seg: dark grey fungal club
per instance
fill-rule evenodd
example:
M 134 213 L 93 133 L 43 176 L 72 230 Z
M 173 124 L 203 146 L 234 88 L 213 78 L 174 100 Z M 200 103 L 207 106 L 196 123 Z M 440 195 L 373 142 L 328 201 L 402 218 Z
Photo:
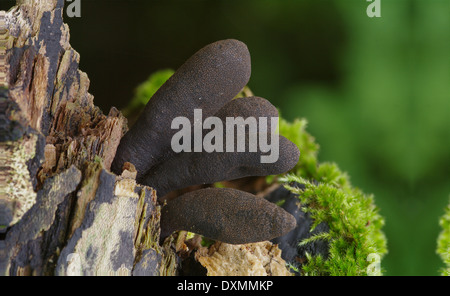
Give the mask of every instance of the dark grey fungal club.
M 249 81 L 250 75 L 250 55 L 245 44 L 236 40 L 229 39 L 216 42 L 206 46 L 190 57 L 155 94 L 149 101 L 138 120 L 122 139 L 111 168 L 116 174 L 120 174 L 125 163 L 130 161 L 137 170 L 137 182 L 154 187 L 160 200 L 171 191 L 195 185 L 208 184 L 250 176 L 262 176 L 280 174 L 292 169 L 298 161 L 300 153 L 297 146 L 282 136 L 276 135 L 270 127 L 271 117 L 278 117 L 278 110 L 264 98 L 254 97 L 234 99 Z M 294 217 L 282 209 L 263 199 L 242 191 L 222 188 L 223 189 L 205 189 L 191 192 L 170 201 L 162 209 L 161 223 L 162 237 L 166 237 L 176 230 L 188 230 L 216 240 L 236 244 L 268 240 L 284 234 L 295 227 L 296 222 Z M 268 126 L 266 130 L 251 131 L 247 126 L 244 134 L 246 146 L 251 138 L 265 136 L 268 141 L 275 135 L 278 140 L 278 159 L 272 163 L 261 163 L 261 156 L 269 153 L 258 148 L 257 151 L 233 152 L 174 152 L 171 145 L 172 138 L 178 130 L 170 128 L 172 121 L 177 117 L 182 116 L 189 119 L 193 128 L 194 109 L 201 109 L 203 118 L 214 116 L 224 121 L 226 117 L 258 118 L 267 117 Z M 234 144 L 238 133 L 234 133 Z M 209 131 L 202 130 L 204 136 Z
M 173 119 L 179 116 L 187 117 L 193 123 L 194 109 L 201 109 L 205 117 L 212 116 L 237 95 L 242 90 L 249 80 L 251 71 L 250 55 L 245 44 L 236 40 L 223 40 L 208 45 L 201 49 L 186 61 L 174 74 L 152 97 L 137 121 L 121 140 L 112 167 L 113 172 L 120 173 L 124 163 L 129 162 L 136 166 L 137 172 L 137 180 L 141 181 L 144 174 L 155 165 L 171 157 L 174 153 L 171 148 L 171 139 L 177 130 L 171 130 L 171 123 Z
M 261 155 L 266 154 L 259 150 L 250 153 L 248 148 L 243 152 L 230 153 L 214 152 L 209 153 L 205 151 L 196 153 L 184 152 L 179 153 L 149 170 L 141 182 L 148 184 L 155 188 L 160 195 L 163 196 L 170 191 L 184 188 L 193 185 L 210 184 L 221 181 L 235 179 L 250 176 L 262 176 L 280 174 L 295 166 L 299 158 L 299 151 L 295 144 L 279 135 L 279 157 L 277 161 L 273 163 L 261 163 Z M 265 99 L 256 97 L 235 99 L 224 106 L 215 116 L 223 120 L 227 117 L 236 117 L 241 116 L 245 118 L 252 116 L 257 118 L 260 117 L 278 117 L 278 112 L 276 108 Z M 245 142 L 248 146 L 250 133 L 247 129 L 245 138 Z M 235 143 L 237 143 L 237 132 L 235 134 Z M 271 132 L 269 123 L 267 133 Z M 225 151 L 225 140 L 223 143 L 223 151 Z M 270 140 L 270 135 L 265 136 Z M 258 133 L 257 138 L 261 137 Z
M 206 152 L 192 153 L 181 153 L 150 170 L 144 180 L 143 184 L 148 184 L 157 190 L 163 197 L 168 191 L 185 188 L 192 185 L 209 184 L 226 180 L 232 180 L 249 176 L 263 176 L 280 174 L 285 172 L 294 166 L 298 160 L 298 154 L 282 153 L 288 151 L 295 151 L 297 146 L 285 138 L 280 136 L 279 143 L 280 155 L 278 161 L 274 163 L 260 163 L 260 157 L 262 153 L 260 151 L 253 153 L 248 152 L 224 153 L 210 153 Z
M 165 238 L 176 230 L 183 230 L 193 232 L 213 239 L 232 244 L 242 244 L 269 240 L 281 236 L 296 227 L 296 219 L 290 214 L 281 208 L 266 200 L 245 192 L 229 188 L 207 188 L 187 193 L 169 202 L 161 211 L 161 239 Z

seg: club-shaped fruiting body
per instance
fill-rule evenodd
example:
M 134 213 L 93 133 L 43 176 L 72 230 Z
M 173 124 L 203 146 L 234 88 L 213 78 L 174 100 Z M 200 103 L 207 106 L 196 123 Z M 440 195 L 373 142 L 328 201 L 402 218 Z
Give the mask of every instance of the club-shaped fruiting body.
M 193 185 L 209 184 L 226 180 L 231 180 L 248 176 L 263 176 L 283 173 L 295 166 L 299 158 L 299 151 L 297 146 L 282 136 L 274 134 L 269 124 L 264 138 L 269 139 L 273 136 L 277 137 L 278 147 L 278 157 L 275 163 L 261 163 L 261 156 L 267 154 L 259 149 L 255 152 L 246 151 L 233 153 L 225 152 L 183 152 L 175 154 L 169 159 L 153 167 L 142 180 L 143 184 L 148 184 L 157 190 L 159 197 L 163 196 L 170 191 L 187 187 Z M 278 110 L 265 99 L 256 97 L 235 99 L 227 104 L 215 115 L 224 122 L 226 117 L 236 117 L 240 116 L 244 118 L 253 117 L 278 117 Z M 249 145 L 250 139 L 249 130 L 246 130 L 246 135 L 240 139 Z M 234 142 L 238 142 L 238 134 L 234 133 Z M 255 139 L 260 139 L 263 134 L 256 134 Z
M 208 188 L 190 192 L 170 201 L 161 210 L 161 238 L 163 239 L 179 229 L 199 234 L 212 239 L 232 244 L 242 244 L 269 240 L 283 235 L 296 227 L 296 219 L 290 214 L 281 208 L 263 198 L 257 197 L 249 193 L 229 188 Z
M 201 49 L 185 62 L 165 84 L 152 97 L 135 124 L 122 139 L 111 168 L 113 172 L 120 174 L 125 163 L 130 161 L 136 168 L 138 182 L 155 188 L 160 199 L 169 191 L 195 185 L 206 184 L 249 176 L 261 176 L 284 173 L 294 167 L 298 161 L 300 152 L 295 144 L 275 133 L 276 127 L 271 125 L 273 118 L 278 118 L 278 110 L 265 99 L 256 97 L 233 99 L 248 82 L 250 75 L 250 57 L 246 45 L 240 41 L 228 39 L 216 42 Z M 197 233 L 216 240 L 234 244 L 241 244 L 268 240 L 282 235 L 295 227 L 296 221 L 294 217 L 279 207 L 263 199 L 239 190 L 224 188 L 210 188 L 187 193 L 170 201 L 162 208 L 161 219 L 161 238 L 166 237 L 176 230 L 185 230 Z M 196 110 L 200 110 L 204 118 L 214 116 L 225 122 L 227 118 L 265 118 L 269 123 L 262 131 L 245 127 L 243 132 L 229 137 L 236 142 L 243 140 L 250 145 L 250 139 L 265 139 L 277 144 L 277 157 L 275 161 L 267 163 L 261 161 L 262 157 L 267 156 L 268 150 L 260 145 L 258 149 L 229 152 L 209 151 L 178 153 L 172 148 L 172 140 L 178 130 L 172 128 L 172 121 L 179 117 L 187 118 L 192 127 L 196 126 L 194 119 Z M 201 137 L 207 135 L 207 131 L 200 130 Z M 240 124 L 241 131 L 247 124 Z
M 174 74 L 153 96 L 134 125 L 121 140 L 111 168 L 113 172 L 120 174 L 123 165 L 126 161 L 134 164 L 137 170 L 137 180 L 140 181 L 143 176 L 150 168 L 164 160 L 170 158 L 174 153 L 171 148 L 171 139 L 175 131 L 171 129 L 171 120 L 179 116 L 184 116 L 192 120 L 194 113 L 194 109 L 202 109 L 204 116 L 211 116 L 237 95 L 247 83 L 250 77 L 251 70 L 250 55 L 245 44 L 237 40 L 227 39 L 210 44 L 201 49 L 187 60 Z
M 221 181 L 236 179 L 249 176 L 263 176 L 280 174 L 285 172 L 294 166 L 298 162 L 299 156 L 297 146 L 282 136 L 279 136 L 279 145 L 280 155 L 278 159 L 275 163 L 260 163 L 261 152 L 227 153 L 208 152 L 194 153 L 181 153 L 171 158 L 152 169 L 143 180 L 143 184 L 149 184 L 156 189 L 160 198 L 172 190 L 181 189 L 193 185 L 210 184 Z

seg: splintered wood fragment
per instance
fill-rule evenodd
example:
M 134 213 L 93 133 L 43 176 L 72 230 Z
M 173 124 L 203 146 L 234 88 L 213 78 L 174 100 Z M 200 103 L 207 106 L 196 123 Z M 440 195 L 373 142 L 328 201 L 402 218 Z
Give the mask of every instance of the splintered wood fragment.
M 141 244 L 142 240 L 136 242 L 136 236 L 142 237 L 142 231 L 158 226 L 150 223 L 152 216 L 157 215 L 157 210 L 155 206 L 156 198 L 155 192 L 151 188 L 137 185 L 133 179 L 121 179 L 101 168 L 95 194 L 86 209 L 80 225 L 76 229 L 59 256 L 56 268 L 56 275 L 131 275 L 134 268 L 135 259 L 139 252 L 150 249 Z M 147 267 L 153 271 L 157 265 Z M 143 272 L 143 265 L 138 268 Z M 75 255 L 76 260 L 72 260 Z
M 286 267 L 286 263 L 281 257 L 281 251 L 277 246 L 267 241 L 242 245 L 233 245 L 220 242 L 217 242 L 208 249 L 204 248 L 197 251 L 195 257 L 207 270 L 207 275 L 212 276 L 288 276 L 292 275 Z

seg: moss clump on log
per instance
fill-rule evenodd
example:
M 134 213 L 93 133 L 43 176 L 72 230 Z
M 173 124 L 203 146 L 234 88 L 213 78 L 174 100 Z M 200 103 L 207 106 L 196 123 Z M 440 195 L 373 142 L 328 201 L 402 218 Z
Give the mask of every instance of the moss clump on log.
M 291 210 L 300 212 L 298 220 L 304 229 L 297 229 L 295 235 L 291 233 L 290 250 L 285 249 L 287 238 L 273 240 L 282 250 L 282 258 L 286 260 L 292 271 L 299 275 L 365 275 L 370 274 L 381 275 L 381 269 L 371 269 L 371 254 L 376 254 L 381 259 L 387 252 L 386 239 L 382 230 L 384 220 L 375 204 L 374 197 L 352 186 L 347 175 L 340 170 L 336 164 L 330 163 L 320 163 L 318 159 L 319 146 L 314 139 L 306 130 L 307 119 L 296 119 L 292 123 L 280 118 L 279 133 L 297 145 L 301 153 L 299 161 L 288 174 L 259 177 L 260 179 L 246 178 L 228 182 L 214 183 L 215 187 L 229 187 L 245 190 L 252 188 L 253 193 L 270 199 L 270 194 L 266 195 L 266 191 L 273 193 L 278 190 L 283 190 L 286 197 L 293 198 Z M 286 208 L 287 199 L 277 199 L 277 205 Z M 206 266 L 208 273 L 221 274 L 225 273 L 216 273 L 215 267 Z M 246 265 L 240 265 L 241 272 L 250 272 Z M 205 251 L 200 247 L 196 254 L 197 258 Z M 252 186 L 260 183 L 261 178 L 265 179 L 264 186 Z M 287 186 L 288 190 L 281 188 L 276 189 L 279 183 Z M 186 243 L 191 249 L 193 240 L 186 239 Z M 292 186 L 298 183 L 302 186 Z M 180 252 L 182 262 L 184 257 Z
M 441 217 L 440 221 L 440 225 L 442 230 L 438 238 L 438 242 L 437 251 L 438 254 L 442 259 L 445 265 L 441 270 L 441 274 L 444 276 L 450 276 L 450 202 L 445 210 L 445 214 Z
M 381 275 L 381 270 L 371 270 L 370 254 L 376 254 L 380 260 L 387 252 L 385 236 L 381 229 L 384 224 L 384 220 L 374 202 L 373 197 L 352 186 L 347 175 L 339 170 L 336 164 L 330 163 L 319 163 L 317 159 L 318 145 L 314 142 L 314 138 L 306 132 L 306 120 L 298 120 L 291 124 L 281 119 L 279 132 L 298 145 L 302 154 L 299 162 L 293 170 L 284 176 L 280 180 L 290 192 L 295 195 L 299 203 L 298 207 L 311 221 L 310 234 L 297 240 L 297 253 L 294 261 L 288 262 L 297 273 L 303 275 L 368 275 L 366 274 Z M 327 253 L 310 246 L 318 242 L 325 242 L 327 246 Z M 320 231 L 314 231 L 323 225 L 327 226 Z

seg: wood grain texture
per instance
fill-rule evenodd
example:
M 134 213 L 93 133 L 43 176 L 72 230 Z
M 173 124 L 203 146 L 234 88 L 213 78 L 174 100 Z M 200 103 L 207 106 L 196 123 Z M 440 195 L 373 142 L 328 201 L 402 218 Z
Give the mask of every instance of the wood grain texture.
M 64 0 L 24 0 L 7 12 L 0 14 L 0 54 L 3 83 L 0 88 L 0 105 L 2 112 L 0 147 L 2 154 L 8 152 L 9 159 L 0 159 L 3 169 L 0 178 L 2 183 L 14 177 L 16 186 L 0 196 L 1 229 L 0 240 L 0 275 L 48 275 L 77 273 L 82 274 L 132 274 L 135 265 L 139 265 L 137 273 L 157 275 L 162 270 L 166 273 L 174 272 L 164 267 L 165 252 L 151 240 L 159 231 L 159 209 L 153 189 L 136 184 L 133 174 L 113 175 L 109 170 L 121 138 L 127 129 L 126 120 L 119 111 L 112 107 L 107 115 L 94 105 L 93 96 L 88 92 L 90 82 L 87 74 L 79 69 L 80 56 L 69 44 L 69 28 L 63 21 Z M 79 270 L 73 263 L 81 262 Z

